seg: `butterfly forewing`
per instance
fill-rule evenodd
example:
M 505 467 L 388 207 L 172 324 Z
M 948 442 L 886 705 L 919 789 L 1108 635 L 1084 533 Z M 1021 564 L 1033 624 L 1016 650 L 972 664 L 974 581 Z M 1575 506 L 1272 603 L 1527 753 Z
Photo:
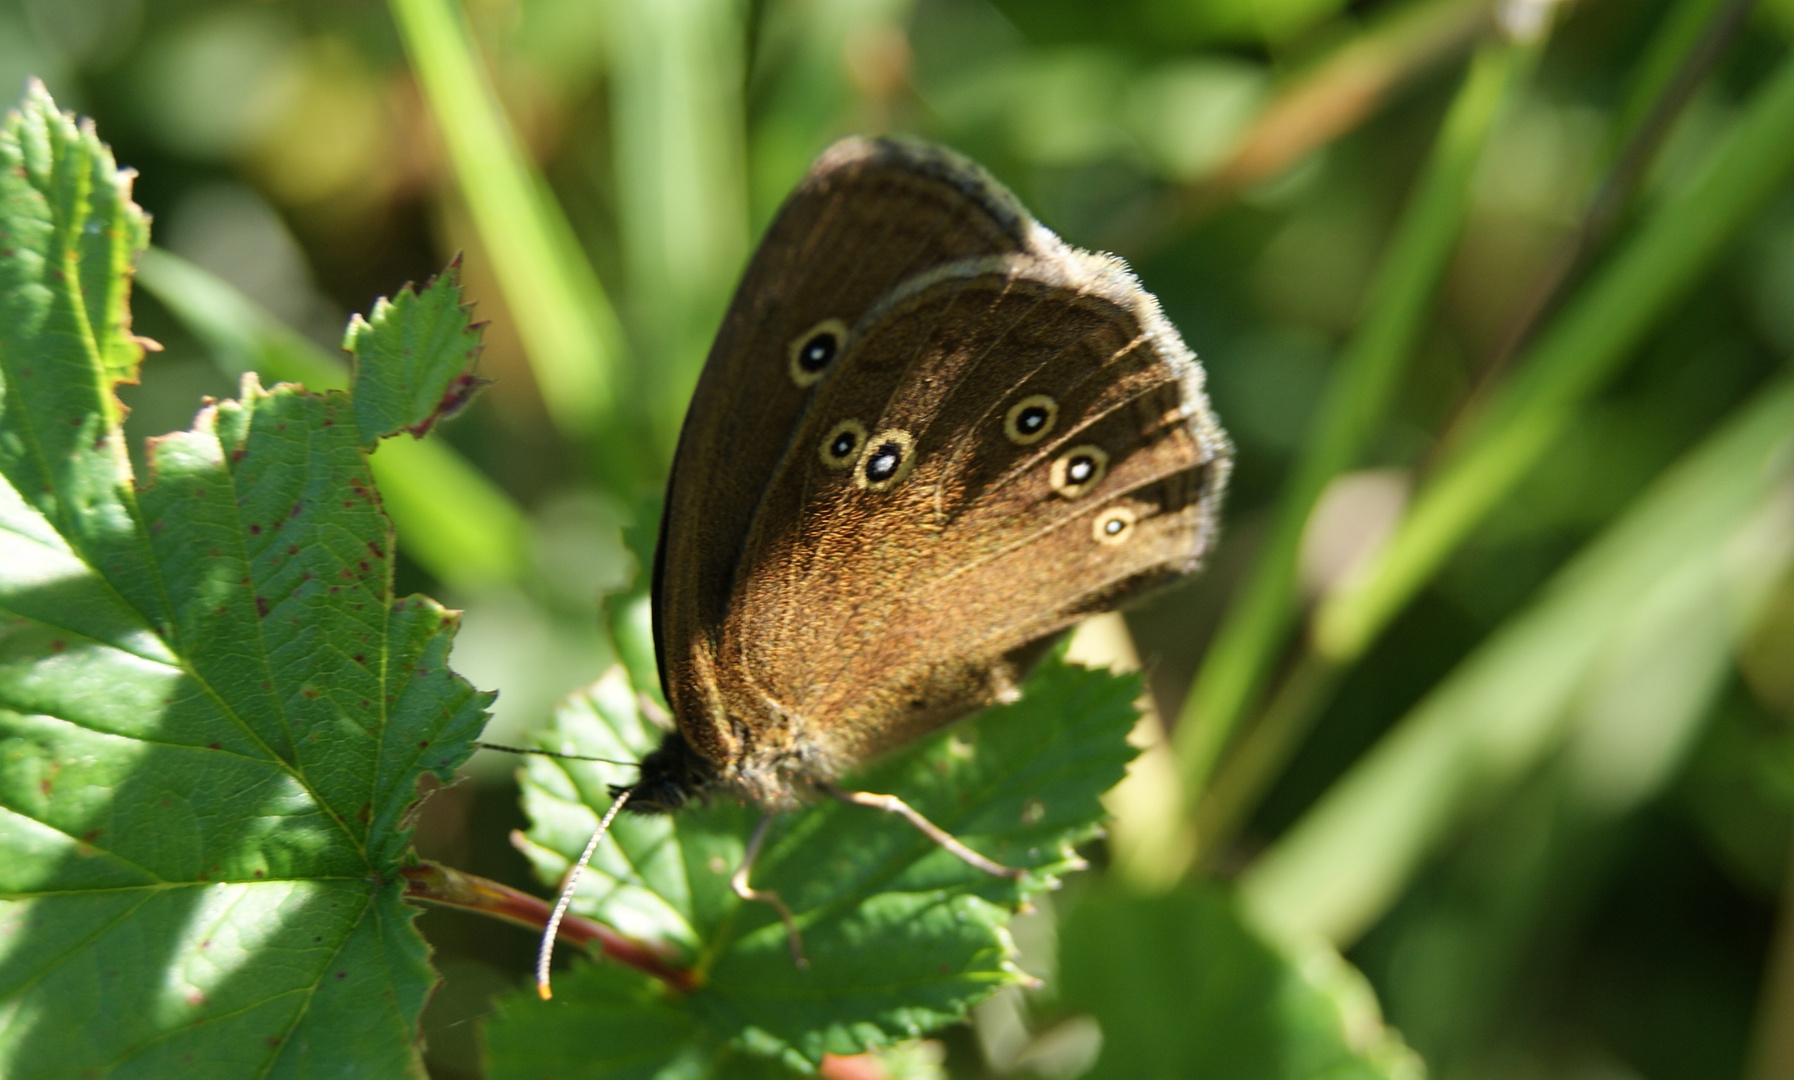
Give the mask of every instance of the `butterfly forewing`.
M 845 332 L 904 280 L 956 260 L 1024 250 L 1035 226 L 1011 196 L 956 155 L 910 141 L 849 139 L 827 151 L 786 202 L 747 269 L 700 378 L 680 439 L 663 518 L 653 593 L 656 643 L 666 691 L 688 739 L 713 762 L 729 758 L 737 744 L 723 719 L 715 652 L 750 525 L 817 387 L 848 344 Z M 817 336 L 817 348 L 803 355 L 806 336 Z

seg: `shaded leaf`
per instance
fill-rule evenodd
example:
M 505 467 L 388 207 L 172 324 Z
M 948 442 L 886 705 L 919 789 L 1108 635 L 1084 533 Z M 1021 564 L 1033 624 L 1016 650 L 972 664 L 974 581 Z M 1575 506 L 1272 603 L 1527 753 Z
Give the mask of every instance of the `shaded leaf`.
M 1423 1071 L 1417 1058 L 1381 1023 L 1370 986 L 1335 953 L 1323 946 L 1295 959 L 1263 940 L 1240 918 L 1232 899 L 1218 888 L 1185 888 L 1153 898 L 1131 896 L 1111 888 L 1085 895 L 1060 928 L 1060 979 L 1065 1006 L 1094 1014 L 1103 1029 L 1102 1053 L 1088 1077 L 1142 1080 L 1201 1077 L 1205 1080 L 1417 1080 Z

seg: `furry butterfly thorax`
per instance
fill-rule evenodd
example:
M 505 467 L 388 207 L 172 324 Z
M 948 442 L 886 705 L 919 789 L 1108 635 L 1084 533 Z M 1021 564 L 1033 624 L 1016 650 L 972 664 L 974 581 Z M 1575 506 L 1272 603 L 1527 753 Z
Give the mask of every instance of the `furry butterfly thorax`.
M 947 149 L 908 138 L 848 138 L 827 149 L 797 186 L 767 231 L 722 322 L 684 422 L 666 497 L 652 579 L 653 630 L 660 676 L 676 725 L 630 787 L 630 812 L 664 812 L 719 789 L 781 810 L 863 762 L 1013 694 L 1025 671 L 1063 629 L 1194 571 L 1214 542 L 1232 451 L 1208 404 L 1202 367 L 1121 259 L 1068 247 L 980 167 Z

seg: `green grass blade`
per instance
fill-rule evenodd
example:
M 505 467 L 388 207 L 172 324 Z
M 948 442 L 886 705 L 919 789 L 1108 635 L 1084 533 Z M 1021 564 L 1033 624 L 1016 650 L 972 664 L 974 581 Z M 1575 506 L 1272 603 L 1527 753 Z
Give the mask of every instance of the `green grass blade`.
M 1662 759 L 1677 748 L 1651 745 L 1646 717 L 1667 703 L 1680 707 L 1683 727 L 1728 667 L 1734 641 L 1789 560 L 1794 469 L 1794 383 L 1785 380 L 1765 391 L 1655 483 L 1624 518 L 1561 571 L 1532 606 L 1503 627 L 1429 694 L 1241 878 L 1242 897 L 1259 920 L 1287 934 L 1348 942 L 1385 912 L 1423 860 L 1470 814 L 1522 778 L 1577 728 L 1593 738 L 1587 797 L 1632 802 L 1667 770 Z M 1623 709 L 1604 708 L 1616 687 L 1633 695 Z
M 1296 564 L 1303 529 L 1316 500 L 1331 479 L 1356 464 L 1366 442 L 1387 411 L 1459 235 L 1472 173 L 1497 117 L 1530 70 L 1537 48 L 1503 42 L 1487 44 L 1475 57 L 1443 125 L 1424 174 L 1391 243 L 1370 292 L 1366 314 L 1334 372 L 1314 430 L 1283 499 L 1272 534 L 1209 651 L 1178 723 L 1176 746 L 1189 799 L 1199 797 L 1223 747 L 1253 701 L 1281 649 L 1297 613 Z
M 610 5 L 610 69 L 619 221 L 628 285 L 631 326 L 651 354 L 648 378 L 653 401 L 651 421 L 668 460 L 700 366 L 747 251 L 747 210 L 742 58 L 745 53 L 744 6 L 732 0 L 692 0 L 676 3 L 630 0 Z
M 581 256 L 567 220 L 510 129 L 459 10 L 448 0 L 392 0 L 390 7 L 486 251 L 491 258 L 550 415 L 564 435 L 587 437 L 605 423 L 621 396 L 626 343 L 609 298 L 588 261 Z
M 511 498 L 439 438 L 385 440 L 370 458 L 370 465 L 407 554 L 440 580 L 460 590 L 473 591 L 522 578 L 526 571 L 525 544 L 527 517 Z M 159 248 L 150 248 L 141 258 L 137 280 L 209 349 L 218 365 L 233 375 L 253 370 L 273 380 L 297 382 L 315 391 L 349 387 L 349 367 L 272 316 L 223 280 Z
M 1575 419 L 1582 404 L 1612 376 L 1653 323 L 1701 278 L 1741 227 L 1781 189 L 1794 165 L 1794 58 L 1770 75 L 1733 131 L 1711 157 L 1699 179 L 1661 208 L 1549 327 L 1449 461 L 1423 491 L 1391 542 L 1322 605 L 1315 617 L 1314 644 L 1321 656 L 1336 662 L 1355 660 L 1491 509 L 1534 467 Z

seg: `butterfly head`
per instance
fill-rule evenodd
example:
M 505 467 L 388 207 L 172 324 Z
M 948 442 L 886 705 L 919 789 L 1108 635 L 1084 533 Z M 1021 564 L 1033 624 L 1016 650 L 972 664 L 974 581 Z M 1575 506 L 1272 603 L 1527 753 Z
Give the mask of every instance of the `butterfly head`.
M 715 767 L 694 750 L 678 731 L 668 733 L 659 747 L 647 755 L 640 763 L 640 776 L 634 784 L 612 786 L 613 797 L 627 789 L 632 793 L 627 808 L 633 814 L 662 814 L 674 812 L 695 798 L 702 798 L 716 782 Z

